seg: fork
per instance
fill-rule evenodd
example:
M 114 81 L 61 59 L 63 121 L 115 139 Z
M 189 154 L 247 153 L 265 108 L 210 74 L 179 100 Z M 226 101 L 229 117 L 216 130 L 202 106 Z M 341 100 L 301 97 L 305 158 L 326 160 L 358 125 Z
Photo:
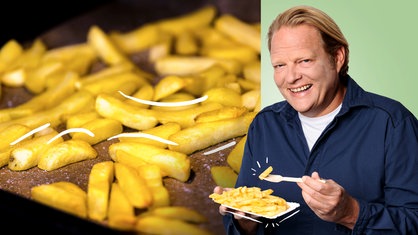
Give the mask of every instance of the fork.
M 286 177 L 279 175 L 269 174 L 268 176 L 264 178 L 264 180 L 277 183 L 285 181 L 288 182 L 302 182 L 302 178 L 298 177 Z M 321 179 L 319 180 L 323 183 L 325 183 L 325 180 Z

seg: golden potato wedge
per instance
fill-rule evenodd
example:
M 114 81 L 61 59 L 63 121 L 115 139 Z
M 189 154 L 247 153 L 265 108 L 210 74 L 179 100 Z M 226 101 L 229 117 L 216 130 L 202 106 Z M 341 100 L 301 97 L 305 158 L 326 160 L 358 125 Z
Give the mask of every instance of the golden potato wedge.
M 96 104 L 95 108 L 98 113 L 102 116 L 110 119 L 114 119 L 120 121 L 124 125 L 131 128 L 139 130 L 143 130 L 151 128 L 157 125 L 158 123 L 155 112 L 151 110 L 147 109 L 139 108 L 134 105 L 131 105 L 120 100 L 107 94 L 99 94 L 96 99 Z
M 195 118 L 200 114 L 209 111 L 216 110 L 222 107 L 224 107 L 219 103 L 206 103 L 196 107 L 182 110 L 168 111 L 159 110 L 155 110 L 154 113 L 155 117 L 157 118 L 159 123 L 163 124 L 167 123 L 172 122 L 178 123 L 181 127 L 182 128 L 184 128 L 192 126 L 195 124 Z
M 83 218 L 87 218 L 86 194 L 79 186 L 74 184 L 70 182 L 57 182 L 55 183 L 38 185 L 31 188 L 31 198 L 35 201 L 63 211 Z
M 155 91 L 153 99 L 155 101 L 161 100 L 162 99 L 177 92 L 183 88 L 187 85 L 187 83 L 190 79 L 187 78 L 174 75 L 170 75 L 163 77 L 155 86 Z
M 163 217 L 171 219 L 177 219 L 188 222 L 195 223 L 204 223 L 208 222 L 208 219 L 201 213 L 193 209 L 183 206 L 166 206 L 162 207 L 154 208 L 147 212 L 147 215 L 154 215 Z
M 136 168 L 143 165 L 148 165 L 148 163 L 131 153 L 127 152 L 123 150 L 117 150 L 112 157 L 112 160 L 116 162 L 120 163 Z
M 173 145 L 169 145 L 168 147 L 170 150 L 180 152 L 188 155 L 196 151 L 204 149 L 221 142 L 235 137 L 242 136 L 246 134 L 249 126 L 253 119 L 256 114 L 257 113 L 251 112 L 246 113 L 246 114 L 236 118 L 216 121 L 210 122 L 198 123 L 195 125 L 184 129 L 170 136 L 169 140 L 179 144 L 177 146 Z
M 70 96 L 61 101 L 61 103 L 57 104 L 55 107 L 34 113 L 29 116 L 26 116 L 7 121 L 1 122 L 0 125 L 0 131 L 6 127 L 12 124 L 20 124 L 25 125 L 32 129 L 33 129 L 46 123 L 50 123 L 52 127 L 57 127 L 60 123 L 65 122 L 65 118 L 69 115 L 79 112 L 84 112 L 90 110 L 94 107 L 94 98 L 92 94 L 86 91 L 80 91 L 70 95 Z
M 153 201 L 152 206 L 151 204 L 150 208 L 155 208 L 165 206 L 169 206 L 170 204 L 170 194 L 167 188 L 163 186 L 157 186 L 155 187 L 150 187 L 151 193 L 152 193 Z
M 248 109 L 248 110 L 253 111 L 255 110 L 258 104 L 258 102 L 260 99 L 260 90 L 256 89 L 258 90 L 251 90 L 246 92 L 241 95 L 242 101 L 242 105 Z
M 82 140 L 71 139 L 66 141 L 59 143 L 47 149 L 40 158 L 37 166 L 41 169 L 48 171 L 51 171 L 73 163 L 89 159 L 97 158 L 97 153 L 95 149 L 88 143 Z
M 158 101 L 161 102 L 168 103 L 173 102 L 183 102 L 187 101 L 196 100 L 195 96 L 192 95 L 188 93 L 179 91 L 179 92 L 172 94 Z M 162 106 L 154 105 L 150 108 L 153 110 L 166 111 L 175 111 L 184 110 L 197 107 L 201 104 L 198 103 L 194 103 L 194 104 L 185 105 L 173 106 Z
M 244 78 L 248 80 L 256 83 L 260 83 L 261 81 L 261 61 L 259 60 L 257 60 L 250 63 L 244 65 L 243 72 Z
M 177 123 L 171 122 L 172 123 L 167 123 L 159 125 L 149 129 L 142 131 L 142 133 L 151 134 L 149 135 L 157 136 L 164 139 L 168 139 L 170 135 L 171 135 L 181 130 L 181 126 Z M 157 147 L 163 148 L 167 148 L 167 144 L 159 141 L 147 138 L 122 137 L 117 138 L 122 142 L 127 141 L 137 142 L 147 144 L 153 145 Z
M 87 189 L 87 210 L 88 218 L 98 221 L 102 221 L 106 219 L 108 214 L 109 202 L 109 197 L 111 189 L 112 184 L 114 179 L 114 165 L 113 161 L 105 161 L 94 164 L 89 175 Z
M 111 187 L 108 212 L 108 226 L 115 229 L 120 230 L 127 231 L 131 231 L 134 229 L 136 222 L 135 209 L 123 191 L 120 187 L 118 183 L 114 182 Z
M 146 180 L 146 185 L 149 187 L 156 187 L 163 186 L 163 183 L 161 170 L 159 166 L 151 164 L 145 164 L 147 165 L 142 165 L 136 168 L 140 175 L 140 176 Z
M 215 65 L 219 65 L 223 67 L 228 73 L 235 74 L 239 74 L 242 70 L 242 65 L 240 62 L 233 59 L 219 58 L 210 57 L 206 56 L 188 56 L 172 55 L 162 57 L 155 60 L 155 68 L 156 72 L 160 75 L 178 75 L 180 76 L 197 74 L 202 72 L 206 70 Z
M 177 35 L 174 47 L 175 47 L 175 52 L 180 55 L 196 55 L 199 51 L 199 47 L 197 39 L 194 36 L 190 31 L 183 31 Z
M 192 12 L 178 16 L 170 18 L 166 18 L 155 22 L 159 28 L 163 30 L 177 35 L 187 30 L 192 30 L 207 26 L 211 23 L 216 15 L 217 11 L 215 7 L 211 5 L 204 7 Z
M 212 166 L 211 169 L 211 175 L 216 185 L 226 188 L 234 188 L 238 175 L 231 167 L 227 166 Z
M 115 176 L 120 187 L 128 199 L 131 204 L 136 208 L 144 208 L 149 207 L 152 203 L 152 195 L 150 189 L 146 184 L 146 181 L 134 168 L 121 163 L 116 162 L 114 165 L 115 169 Z
M 107 34 L 97 25 L 92 25 L 87 34 L 87 42 L 96 52 L 99 58 L 108 65 L 115 65 L 123 63 L 133 64 L 131 60 L 118 48 Z M 147 79 L 152 79 L 153 75 L 138 68 L 138 67 L 134 66 L 137 73 L 141 76 Z
M 203 102 L 203 104 L 212 102 L 221 104 L 224 106 L 234 106 L 238 107 L 242 106 L 242 101 L 241 94 L 231 89 L 224 87 L 215 87 L 205 92 L 204 95 L 208 95 L 208 99 Z
M 133 92 L 132 97 L 144 100 L 152 100 L 154 96 L 155 91 L 154 90 L 154 86 L 153 86 L 149 84 L 145 84 L 138 88 L 138 89 L 134 94 Z M 149 108 L 149 105 L 148 104 L 140 103 L 130 99 L 129 99 L 125 101 L 127 104 L 133 105 L 139 108 L 143 108 L 145 109 Z
M 149 23 L 141 26 L 125 33 L 117 32 L 110 32 L 109 35 L 110 38 L 113 42 L 123 53 L 128 54 L 132 54 L 149 48 L 154 45 L 158 42 L 161 30 L 156 24 Z
M 227 156 L 227 162 L 230 167 L 237 173 L 241 172 L 240 171 L 245 144 L 247 138 L 247 134 L 240 139 L 236 145 Z
M 56 139 L 50 143 L 47 142 L 59 133 L 55 131 L 44 135 L 38 136 L 23 142 L 12 150 L 11 153 L 8 165 L 8 169 L 15 171 L 21 171 L 29 169 L 33 167 L 37 166 L 40 157 L 46 149 L 56 144 L 60 143 L 64 141 L 61 137 Z
M 232 118 L 236 118 L 243 115 L 249 111 L 246 107 L 228 106 L 227 107 L 223 107 L 219 109 L 202 113 L 197 116 L 196 119 L 196 123 L 209 122 L 223 120 Z
M 83 140 L 92 145 L 96 144 L 107 139 L 112 136 L 122 133 L 123 129 L 123 124 L 119 121 L 114 119 L 104 118 L 97 118 L 86 123 L 81 126 L 81 128 L 84 128 L 94 133 L 93 137 L 82 132 L 78 132 L 70 133 L 72 139 L 76 139 Z
M 113 75 L 105 76 L 99 79 L 95 79 L 95 82 L 81 83 L 79 85 L 79 89 L 84 89 L 90 92 L 95 95 L 104 93 L 114 95 L 116 95 L 119 90 L 123 91 L 124 93 L 131 94 L 137 90 L 141 86 L 148 83 L 145 79 L 139 76 L 135 72 L 126 72 L 120 73 Z
M 12 62 L 16 59 L 23 53 L 24 49 L 22 45 L 16 40 L 14 39 L 10 39 L 1 47 L 0 52 L 0 71 L 1 73 L 7 69 Z
M 190 175 L 191 168 L 190 167 L 190 160 L 187 155 L 180 152 L 164 149 L 150 145 L 134 142 L 121 142 L 117 143 L 114 143 L 109 146 L 109 154 L 112 159 L 115 159 L 118 151 L 123 150 L 131 155 L 139 158 L 147 163 L 159 166 L 163 174 L 183 182 L 187 181 Z
M 182 220 L 176 219 L 166 218 L 161 216 L 151 215 L 147 215 L 143 216 L 139 216 L 134 230 L 145 233 L 149 233 L 159 235 L 167 234 L 178 235 L 214 235 L 208 231 L 201 228 L 198 225 L 186 222 Z
M 236 41 L 245 45 L 248 45 L 259 53 L 260 53 L 261 49 L 261 41 L 260 30 L 245 22 L 230 14 L 223 14 L 215 20 L 214 27 L 218 30 L 227 35 Z
M 248 46 L 239 44 L 235 43 L 237 44 L 206 47 L 202 50 L 201 54 L 209 57 L 216 58 L 231 59 L 236 60 L 245 65 L 254 61 L 257 61 L 259 57 L 259 53 L 252 48 Z
M 66 129 L 77 128 L 81 127 L 81 126 L 90 121 L 96 119 L 100 117 L 100 115 L 95 111 L 90 111 L 88 112 L 78 113 L 71 115 L 68 116 L 66 122 Z
M 32 130 L 30 128 L 24 125 L 16 123 L 6 127 L 5 129 L 0 132 L 0 150 L 3 150 L 9 148 L 11 143 L 27 133 Z

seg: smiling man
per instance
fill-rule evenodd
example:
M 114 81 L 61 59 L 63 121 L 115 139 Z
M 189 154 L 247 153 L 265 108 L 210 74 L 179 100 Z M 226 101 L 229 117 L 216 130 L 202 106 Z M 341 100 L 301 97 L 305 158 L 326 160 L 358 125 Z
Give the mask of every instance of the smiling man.
M 299 212 L 288 218 L 280 217 L 274 220 L 264 220 L 264 224 L 257 223 L 239 216 L 239 214 L 249 216 L 240 210 L 234 216 L 227 213 L 228 208 L 220 205 L 219 210 L 224 217 L 225 228 L 228 234 L 295 234 L 299 235 L 378 234 L 418 234 L 418 119 L 398 101 L 363 90 L 348 73 L 349 50 L 348 43 L 337 24 L 325 13 L 318 9 L 307 6 L 296 6 L 277 16 L 270 26 L 268 34 L 268 43 L 271 61 L 274 71 L 274 81 L 285 100 L 266 107 L 255 117 L 249 129 L 242 164 L 236 186 L 258 187 L 262 189 L 273 189 L 275 195 L 279 196 L 290 202 L 300 202 Z M 262 180 L 257 177 L 268 165 L 273 167 L 273 174 L 303 178 L 301 183 L 274 183 Z M 219 193 L 226 189 L 215 187 L 214 192 Z

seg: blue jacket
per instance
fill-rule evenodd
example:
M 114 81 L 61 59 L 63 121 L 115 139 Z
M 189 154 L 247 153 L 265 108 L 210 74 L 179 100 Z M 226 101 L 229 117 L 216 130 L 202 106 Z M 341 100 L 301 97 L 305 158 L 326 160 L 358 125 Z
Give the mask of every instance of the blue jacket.
M 418 234 L 418 122 L 416 117 L 397 101 L 364 91 L 350 76 L 343 78 L 347 86 L 347 91 L 340 111 L 318 139 L 310 152 L 308 148 L 297 113 L 285 100 L 266 107 L 258 113 L 249 128 L 242 164 L 236 186 L 255 186 L 264 189 L 274 189 L 274 194 L 283 198 L 289 202 L 300 202 L 300 212 L 281 222 L 282 217 L 272 220 L 268 220 L 258 227 L 258 234 L 314 235 L 363 234 L 395 234 L 414 235 Z M 275 183 L 259 180 L 258 175 L 270 165 L 274 168 L 272 174 L 299 177 L 318 171 L 322 178 L 334 180 L 347 190 L 349 194 L 358 200 L 360 207 L 359 217 L 353 230 L 334 223 L 327 222 L 320 219 L 307 207 L 302 197 L 300 188 L 294 183 L 283 182 Z M 232 218 L 229 214 L 223 217 L 225 227 L 228 234 L 239 234 Z

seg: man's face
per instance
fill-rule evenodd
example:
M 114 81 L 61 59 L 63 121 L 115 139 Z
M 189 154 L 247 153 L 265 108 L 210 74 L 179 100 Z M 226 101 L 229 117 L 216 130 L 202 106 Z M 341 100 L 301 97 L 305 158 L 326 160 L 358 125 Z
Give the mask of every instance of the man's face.
M 344 60 L 343 49 L 338 51 L 335 61 L 331 61 L 330 56 L 325 52 L 320 34 L 314 27 L 307 25 L 301 25 L 293 27 L 282 27 L 273 34 L 271 46 L 271 61 L 274 68 L 274 80 L 284 98 L 290 103 L 294 109 L 306 116 L 312 117 L 316 117 L 324 115 L 334 110 L 341 103 L 344 93 L 344 89 L 339 84 L 338 73 Z

